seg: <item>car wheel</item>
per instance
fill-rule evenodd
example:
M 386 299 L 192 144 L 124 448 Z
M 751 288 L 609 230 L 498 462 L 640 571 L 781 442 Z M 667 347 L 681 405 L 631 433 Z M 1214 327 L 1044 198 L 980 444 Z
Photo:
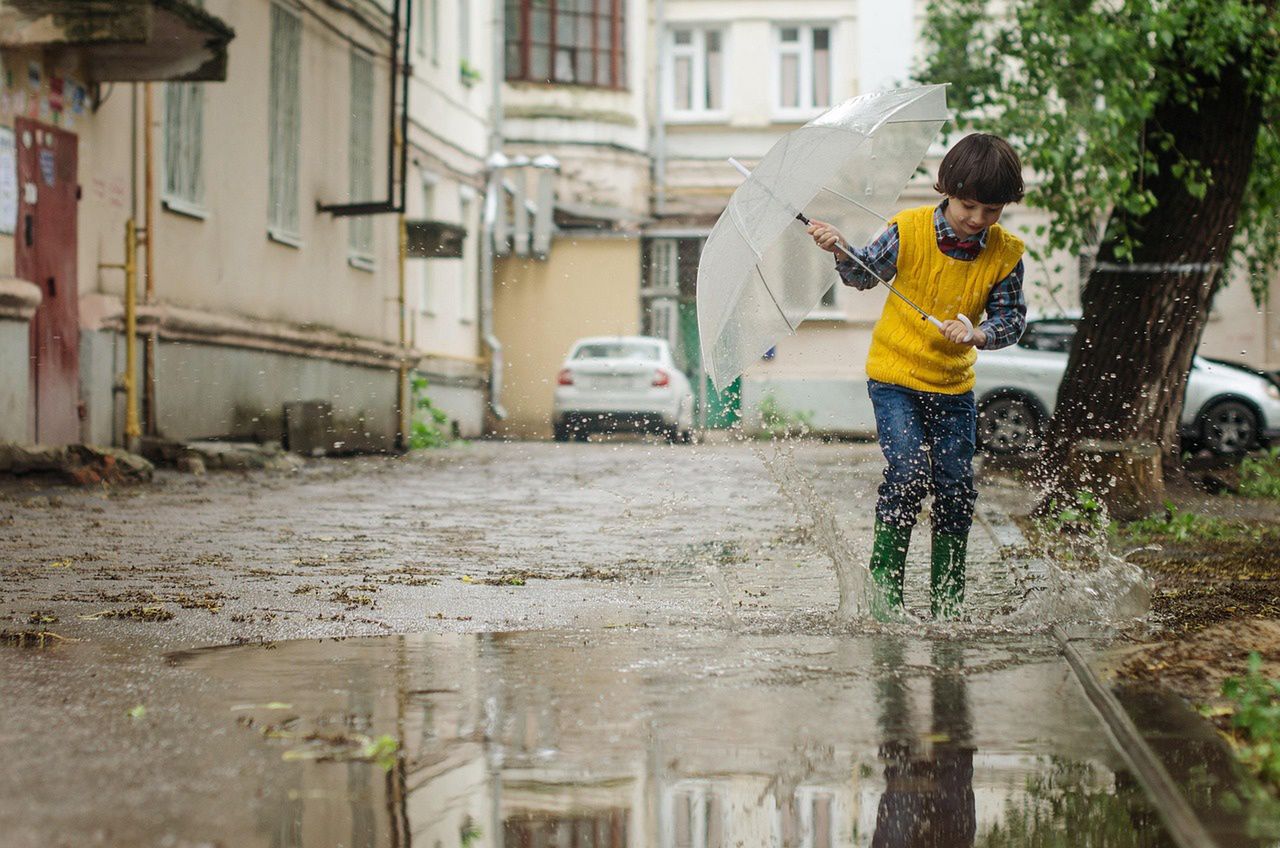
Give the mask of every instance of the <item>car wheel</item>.
M 1201 414 L 1200 423 L 1202 444 L 1212 452 L 1221 455 L 1245 453 L 1257 444 L 1259 432 L 1258 415 L 1245 403 L 1233 400 L 1225 400 L 1214 404 Z
M 1018 395 L 1006 395 L 991 400 L 984 404 L 978 414 L 977 431 L 978 443 L 983 449 L 995 454 L 1015 454 L 1033 449 L 1039 441 L 1041 425 L 1039 412 L 1031 400 Z
M 566 442 L 569 440 L 571 433 L 570 427 L 566 421 L 561 420 L 555 422 L 553 426 L 553 432 L 554 440 L 558 442 Z

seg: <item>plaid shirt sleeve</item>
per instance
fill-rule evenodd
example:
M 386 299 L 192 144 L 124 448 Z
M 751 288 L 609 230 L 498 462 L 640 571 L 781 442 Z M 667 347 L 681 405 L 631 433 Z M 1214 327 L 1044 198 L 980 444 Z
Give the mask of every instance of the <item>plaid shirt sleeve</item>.
M 836 255 L 836 269 L 844 284 L 862 290 L 873 288 L 878 282 L 877 277 L 887 282 L 892 280 L 896 275 L 896 266 L 899 250 L 899 232 L 896 224 L 890 224 L 888 228 L 876 239 L 864 248 L 850 248 L 852 252 L 863 265 L 850 259 L 842 253 Z
M 986 304 L 986 318 L 978 325 L 988 339 L 982 349 L 993 350 L 1007 347 L 1017 342 L 1025 329 L 1027 308 L 1023 291 L 1024 263 L 1020 259 L 1013 270 L 992 288 Z

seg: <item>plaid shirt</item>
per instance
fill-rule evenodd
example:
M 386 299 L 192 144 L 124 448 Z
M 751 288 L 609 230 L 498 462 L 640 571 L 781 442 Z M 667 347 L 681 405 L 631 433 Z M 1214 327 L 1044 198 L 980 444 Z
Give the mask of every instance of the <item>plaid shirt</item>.
M 1023 292 L 1024 263 L 1020 258 L 1012 271 L 992 288 L 985 307 L 986 317 L 978 326 L 986 336 L 985 350 L 994 350 L 1012 345 L 1020 338 L 1025 328 L 1027 308 Z M 891 224 L 877 239 L 864 248 L 851 250 L 875 275 L 843 255 L 837 254 L 836 268 L 844 283 L 862 290 L 873 288 L 877 283 L 877 276 L 887 282 L 896 276 L 900 240 L 897 225 Z M 940 242 L 944 237 L 957 238 L 954 230 L 947 222 L 943 213 L 947 203 L 945 198 L 934 211 L 935 236 Z M 971 261 L 976 257 L 958 248 L 943 253 L 963 261 Z M 983 230 L 977 238 L 981 247 L 985 247 L 988 230 Z

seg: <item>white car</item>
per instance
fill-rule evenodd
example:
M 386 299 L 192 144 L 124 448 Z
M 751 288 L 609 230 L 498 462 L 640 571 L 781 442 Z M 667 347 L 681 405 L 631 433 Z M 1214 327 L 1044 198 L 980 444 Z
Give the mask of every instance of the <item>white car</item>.
M 694 399 L 688 378 L 676 367 L 668 341 L 664 339 L 642 336 L 583 338 L 574 343 L 558 375 L 553 408 L 554 437 L 558 441 L 585 440 L 590 432 L 627 430 L 661 432 L 669 441 L 689 443 L 692 439 Z
M 1035 449 L 1053 410 L 1076 330 L 1076 318 L 1043 318 L 1028 322 L 1026 332 L 1016 345 L 995 351 L 980 353 L 975 368 L 975 397 L 978 407 L 978 445 L 991 453 L 1006 454 Z M 1219 454 L 1241 453 L 1280 435 L 1280 386 L 1265 374 L 1240 366 L 1195 356 L 1189 378 L 1179 427 L 1184 441 Z

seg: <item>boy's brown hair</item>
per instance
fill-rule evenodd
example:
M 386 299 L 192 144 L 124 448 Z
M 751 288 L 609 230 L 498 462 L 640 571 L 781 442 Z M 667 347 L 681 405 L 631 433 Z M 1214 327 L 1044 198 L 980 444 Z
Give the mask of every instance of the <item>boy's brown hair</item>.
M 1016 153 L 1004 139 L 991 134 L 979 133 L 966 136 L 950 149 L 941 162 L 934 190 L 946 195 L 987 204 L 1003 204 L 1020 201 L 1024 194 L 1021 163 Z

